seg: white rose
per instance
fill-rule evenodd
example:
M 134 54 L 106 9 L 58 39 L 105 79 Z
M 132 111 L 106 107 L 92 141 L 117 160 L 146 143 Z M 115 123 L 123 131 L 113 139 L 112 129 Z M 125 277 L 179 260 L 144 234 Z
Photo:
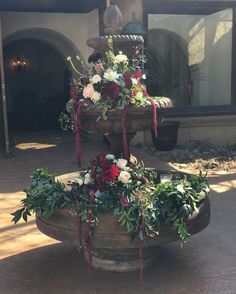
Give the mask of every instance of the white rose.
M 102 79 L 101 79 L 100 75 L 97 74 L 93 76 L 92 80 L 93 84 L 95 84 L 101 82 Z
M 114 62 L 116 63 L 127 62 L 128 60 L 127 56 L 123 54 L 119 54 L 115 56 Z
M 112 81 L 117 82 L 118 77 L 119 79 L 119 74 L 115 71 L 114 71 L 110 68 L 108 68 L 104 74 L 104 78 L 109 81 Z
M 104 157 L 108 160 L 114 160 L 115 158 L 116 157 L 112 154 L 108 154 Z
M 92 96 L 91 99 L 92 101 L 96 102 L 100 100 L 101 96 L 101 94 L 99 92 L 95 91 Z
M 121 171 L 119 176 L 118 179 L 120 181 L 124 184 L 127 184 L 129 181 L 131 176 L 129 172 L 125 171 Z
M 78 179 L 73 179 L 71 182 L 71 184 L 78 184 L 80 186 L 84 185 L 83 184 L 83 179 L 81 178 L 76 178 Z
M 86 173 L 85 176 L 84 180 L 84 184 L 87 185 L 93 182 L 93 180 L 90 174 L 88 173 Z
M 122 158 L 118 159 L 116 163 L 117 167 L 121 169 L 125 169 L 127 165 L 128 161 L 125 159 L 120 159 Z

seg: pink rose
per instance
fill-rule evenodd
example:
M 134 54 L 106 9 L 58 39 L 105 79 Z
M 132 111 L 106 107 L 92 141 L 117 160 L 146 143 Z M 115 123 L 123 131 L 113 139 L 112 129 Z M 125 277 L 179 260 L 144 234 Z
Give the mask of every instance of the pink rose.
M 127 166 L 128 161 L 125 159 L 119 158 L 121 159 L 118 159 L 116 164 L 119 169 L 125 169 Z
M 100 63 L 94 65 L 94 70 L 95 68 L 96 73 L 98 73 L 98 74 L 104 71 L 104 68 L 102 64 Z
M 84 99 L 85 98 L 89 98 L 93 97 L 95 91 L 93 86 L 92 84 L 88 84 L 84 87 L 83 92 Z

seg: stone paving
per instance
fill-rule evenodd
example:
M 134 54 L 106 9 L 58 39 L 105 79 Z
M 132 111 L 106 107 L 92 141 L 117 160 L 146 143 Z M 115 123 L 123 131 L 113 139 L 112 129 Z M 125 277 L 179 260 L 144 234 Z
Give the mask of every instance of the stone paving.
M 16 146 L 13 150 L 13 157 L 7 158 L 0 152 L 0 294 L 99 294 L 113 293 L 126 294 L 146 293 L 155 294 L 218 294 L 236 294 L 236 174 L 212 174 L 209 179 L 211 186 L 210 198 L 211 202 L 211 223 L 204 231 L 190 238 L 185 246 L 181 249 L 179 243 L 174 243 L 160 248 L 160 254 L 154 267 L 146 270 L 144 274 L 144 284 L 140 285 L 137 272 L 131 273 L 113 273 L 96 270 L 90 275 L 82 255 L 78 253 L 76 249 L 51 239 L 38 232 L 33 216 L 28 223 L 12 224 L 10 213 L 18 208 L 19 202 L 24 195 L 22 191 L 27 184 L 34 169 L 41 167 L 46 167 L 57 175 L 72 172 L 78 170 L 74 162 L 74 145 L 72 136 L 59 132 L 46 132 L 31 134 L 23 134 L 14 138 Z M 92 155 L 108 148 L 99 136 L 83 136 L 83 143 L 84 157 L 83 164 Z M 164 166 L 152 156 L 145 154 L 142 150 L 133 148 L 131 151 L 143 159 L 147 166 Z

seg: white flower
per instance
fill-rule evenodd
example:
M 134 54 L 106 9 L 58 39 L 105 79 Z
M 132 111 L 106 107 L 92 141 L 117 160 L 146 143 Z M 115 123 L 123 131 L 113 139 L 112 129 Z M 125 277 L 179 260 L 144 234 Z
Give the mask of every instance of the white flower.
M 114 61 L 116 63 L 127 62 L 128 60 L 127 56 L 123 54 L 119 54 L 115 56 Z
M 129 181 L 131 176 L 129 172 L 125 171 L 121 171 L 119 176 L 118 179 L 120 181 L 124 184 L 127 184 Z
M 112 81 L 117 82 L 118 77 L 119 79 L 119 74 L 115 71 L 114 71 L 110 68 L 108 68 L 104 74 L 104 78 L 109 81 Z
M 144 73 L 142 76 L 142 79 L 146 79 L 146 75 Z
M 115 158 L 116 157 L 112 154 L 108 154 L 104 157 L 108 160 L 114 160 Z
M 78 179 L 73 179 L 71 182 L 71 184 L 78 184 L 79 186 L 83 185 L 83 179 L 81 178 L 76 178 Z
M 84 179 L 84 184 L 87 185 L 94 182 L 93 181 L 93 180 L 90 174 L 88 173 L 86 173 Z
M 94 75 L 92 79 L 92 83 L 95 84 L 101 82 L 102 79 L 101 79 L 100 75 L 96 74 L 97 75 Z
M 127 165 L 128 161 L 125 159 L 119 158 L 121 159 L 118 159 L 116 163 L 117 167 L 121 169 L 125 169 Z
M 101 94 L 99 92 L 95 91 L 92 96 L 91 99 L 92 101 L 96 102 L 100 100 L 101 96 Z
M 132 84 L 138 84 L 138 83 L 137 79 L 133 78 L 130 80 L 132 80 Z

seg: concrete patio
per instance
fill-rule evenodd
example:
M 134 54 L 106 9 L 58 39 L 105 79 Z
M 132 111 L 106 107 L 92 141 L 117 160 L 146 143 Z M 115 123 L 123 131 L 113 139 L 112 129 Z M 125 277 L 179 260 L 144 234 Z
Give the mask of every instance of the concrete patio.
M 13 157 L 5 158 L 2 152 L 0 156 L 0 294 L 47 294 L 51 293 L 64 294 L 103 294 L 110 293 L 129 294 L 133 293 L 164 294 L 218 294 L 236 294 L 236 174 L 214 174 L 209 177 L 211 188 L 210 198 L 211 202 L 211 223 L 204 231 L 190 238 L 185 246 L 181 250 L 179 242 L 160 248 L 160 254 L 156 261 L 155 267 L 145 270 L 144 277 L 144 285 L 140 285 L 137 273 L 112 273 L 95 270 L 89 275 L 83 256 L 74 248 L 64 245 L 45 236 L 38 231 L 32 217 L 28 223 L 12 224 L 10 213 L 17 209 L 20 201 L 24 196 L 22 190 L 27 184 L 32 173 L 36 168 L 45 167 L 58 175 L 78 170 L 74 161 L 74 147 L 73 138 L 60 132 L 56 133 L 47 132 L 34 134 L 24 134 L 14 138 L 16 146 L 13 151 Z M 92 154 L 96 154 L 102 150 L 106 151 L 107 147 L 99 137 L 83 136 L 84 164 Z M 162 164 L 152 157 L 146 154 L 140 149 L 133 148 L 132 152 L 142 158 L 147 166 L 158 166 Z

